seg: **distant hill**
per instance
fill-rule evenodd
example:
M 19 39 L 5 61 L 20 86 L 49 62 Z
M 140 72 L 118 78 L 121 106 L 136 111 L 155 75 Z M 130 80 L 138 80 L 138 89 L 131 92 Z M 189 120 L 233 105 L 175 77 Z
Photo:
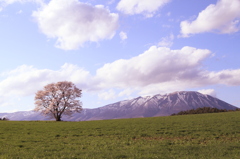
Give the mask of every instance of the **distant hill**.
M 202 94 L 198 92 L 188 91 L 179 91 L 181 92 L 176 92 L 168 94 L 162 95 L 158 94 L 153 96 L 141 97 L 135 98 L 130 100 L 126 100 L 111 104 L 101 107 L 93 109 L 84 109 L 80 114 L 78 113 L 73 114 L 72 117 L 63 117 L 63 120 L 68 121 L 75 121 L 96 120 L 114 119 L 127 118 L 135 118 L 148 117 L 163 116 L 167 116 L 182 111 L 200 108 L 203 107 L 209 107 L 213 108 L 230 110 L 234 110 L 238 107 L 236 107 L 216 98 L 209 95 Z M 26 112 L 4 113 L 0 113 L 0 117 L 6 117 L 12 120 L 49 120 L 48 117 L 45 117 L 36 112 L 30 111 L 24 111 Z

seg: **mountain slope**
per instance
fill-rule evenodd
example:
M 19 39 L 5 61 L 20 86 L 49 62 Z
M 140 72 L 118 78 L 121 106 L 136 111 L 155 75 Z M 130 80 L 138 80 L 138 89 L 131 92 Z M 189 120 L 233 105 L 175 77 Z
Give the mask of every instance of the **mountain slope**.
M 47 120 L 47 118 L 43 116 L 38 112 L 30 111 L 17 111 L 19 112 L 9 113 L 0 113 L 0 118 L 6 117 L 11 120 Z
M 96 120 L 110 119 L 129 118 L 147 117 L 162 116 L 166 116 L 186 110 L 195 109 L 201 107 L 209 107 L 221 109 L 233 110 L 237 108 L 237 107 L 231 105 L 223 101 L 208 95 L 206 95 L 196 92 L 184 91 L 161 95 L 159 94 L 154 96 L 140 97 L 129 100 L 126 100 L 111 104 L 101 107 L 93 109 L 84 109 L 80 114 L 78 113 L 73 114 L 72 117 L 63 117 L 63 120 L 73 121 Z M 31 115 L 26 115 L 26 111 L 24 116 L 16 113 L 15 115 L 20 117 L 15 117 L 12 115 L 6 115 L 9 119 L 14 120 L 47 120 L 47 118 L 39 115 L 39 113 L 33 113 L 35 112 L 28 113 Z M 0 117 L 2 116 L 0 112 Z
M 74 115 L 72 119 L 83 120 L 96 120 L 106 119 L 129 118 L 144 117 L 163 116 L 167 116 L 185 110 L 195 109 L 201 107 L 209 107 L 221 109 L 233 110 L 237 108 L 237 107 L 231 105 L 223 101 L 208 95 L 204 95 L 200 93 L 196 92 L 191 92 L 184 91 L 180 92 L 176 92 L 168 94 L 162 95 L 159 94 L 151 97 L 150 96 L 144 97 L 139 97 L 134 99 L 122 101 L 102 107 L 94 109 L 87 109 L 83 111 L 80 115 Z

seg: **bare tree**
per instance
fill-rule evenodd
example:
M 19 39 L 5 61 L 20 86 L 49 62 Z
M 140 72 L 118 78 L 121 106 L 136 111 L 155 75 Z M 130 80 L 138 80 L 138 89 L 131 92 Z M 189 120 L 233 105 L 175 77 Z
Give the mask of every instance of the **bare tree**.
M 45 115 L 49 115 L 51 118 L 55 118 L 57 122 L 58 121 L 61 121 L 62 115 L 67 115 L 71 116 L 73 114 L 72 113 L 76 112 L 80 113 L 82 109 L 82 103 L 78 100 L 81 96 L 82 92 L 82 90 L 78 89 L 72 82 L 64 81 L 63 82 L 53 83 L 46 85 L 43 90 L 39 90 L 36 94 L 35 99 L 35 103 L 36 107 L 35 107 L 34 111 L 39 111 L 43 114 Z

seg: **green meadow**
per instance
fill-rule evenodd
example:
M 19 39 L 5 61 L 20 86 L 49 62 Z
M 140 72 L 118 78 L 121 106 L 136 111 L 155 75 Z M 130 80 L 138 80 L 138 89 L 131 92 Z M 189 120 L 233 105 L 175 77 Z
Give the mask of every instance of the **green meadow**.
M 168 158 L 201 159 L 211 158 L 213 159 L 240 158 L 240 112 L 229 112 L 225 113 L 204 114 L 196 115 L 175 116 L 161 117 L 126 119 L 94 121 L 70 122 L 40 121 L 0 121 L 0 158 L 7 159 L 27 158 L 31 159 L 38 158 L 50 158 L 57 159 L 62 158 L 66 159 L 70 158 L 97 159 L 105 158 L 116 159 L 149 159 L 160 158 L 164 159 Z

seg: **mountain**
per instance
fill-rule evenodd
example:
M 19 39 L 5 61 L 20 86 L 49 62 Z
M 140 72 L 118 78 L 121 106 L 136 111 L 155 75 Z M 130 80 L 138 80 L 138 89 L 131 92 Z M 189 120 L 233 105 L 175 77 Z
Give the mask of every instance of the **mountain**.
M 25 121 L 30 120 L 48 120 L 44 118 L 47 118 L 43 116 L 38 112 L 30 111 L 17 111 L 19 112 L 9 113 L 0 113 L 0 118 L 1 118 L 5 117 L 11 120 L 27 120 Z
M 176 92 L 168 94 L 162 95 L 158 94 L 153 96 L 141 97 L 135 98 L 130 100 L 126 100 L 111 104 L 101 107 L 93 109 L 84 109 L 80 114 L 78 113 L 73 114 L 72 117 L 65 116 L 63 119 L 65 121 L 74 121 L 97 120 L 111 119 L 130 118 L 152 117 L 161 116 L 167 116 L 182 111 L 199 108 L 200 107 L 210 107 L 214 108 L 232 110 L 234 110 L 238 107 L 236 107 L 216 98 L 209 95 L 202 94 L 198 92 L 188 91 L 179 91 L 181 92 Z M 42 116 L 38 113 L 31 111 L 24 111 L 26 112 L 4 113 L 0 113 L 0 117 L 6 117 L 12 120 L 50 120 L 46 117 Z

